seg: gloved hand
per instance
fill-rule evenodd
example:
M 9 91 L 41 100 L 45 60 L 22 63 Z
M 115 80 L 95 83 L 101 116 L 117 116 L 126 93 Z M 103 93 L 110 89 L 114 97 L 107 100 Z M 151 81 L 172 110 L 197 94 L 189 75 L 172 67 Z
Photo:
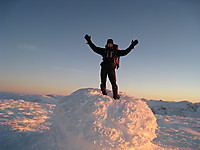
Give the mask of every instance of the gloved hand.
M 133 41 L 133 39 L 131 44 L 135 46 L 136 45 L 138 44 L 138 40 Z
M 90 37 L 87 33 L 84 38 L 85 38 L 87 42 L 91 40 L 91 35 Z
M 130 47 L 133 48 L 134 48 L 134 46 L 138 44 L 138 40 L 133 41 L 132 39 Z

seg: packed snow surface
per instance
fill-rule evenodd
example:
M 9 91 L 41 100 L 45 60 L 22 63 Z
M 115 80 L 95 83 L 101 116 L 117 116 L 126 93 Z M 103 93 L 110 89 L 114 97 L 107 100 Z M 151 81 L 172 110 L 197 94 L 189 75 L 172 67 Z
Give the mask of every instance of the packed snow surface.
M 44 104 L 32 102 L 28 102 L 23 100 L 19 100 L 15 101 L 12 99 L 8 99 L 10 100 L 5 99 L 0 101 L 0 125 L 8 125 L 10 126 L 12 130 L 25 131 L 34 131 L 43 132 L 44 130 L 51 129 L 49 128 L 52 123 L 52 121 L 48 120 L 53 112 L 55 105 L 51 104 Z
M 5 150 L 127 150 L 157 150 L 161 149 L 170 150 L 200 150 L 200 103 L 193 103 L 185 101 L 179 102 L 171 102 L 141 99 L 136 98 L 127 94 L 120 92 L 121 100 L 113 100 L 111 90 L 107 96 L 102 95 L 99 89 L 86 88 L 88 89 L 80 89 L 68 96 L 46 95 L 25 95 L 16 93 L 0 92 L 0 149 Z
M 77 136 L 77 138 L 88 141 L 88 143 L 96 145 L 98 149 L 128 149 L 138 147 L 150 142 L 156 137 L 155 131 L 157 127 L 156 119 L 154 115 L 151 110 L 145 102 L 135 98 L 127 95 L 123 93 L 120 94 L 121 96 L 120 100 L 115 100 L 109 96 L 102 95 L 100 90 L 96 89 L 80 89 L 69 96 L 65 97 L 65 102 L 61 104 L 57 107 L 55 115 L 57 120 L 56 123 L 61 132 L 69 132 Z M 63 140 L 64 143 L 60 149 L 65 149 L 66 144 Z M 65 137 L 59 137 L 62 139 Z

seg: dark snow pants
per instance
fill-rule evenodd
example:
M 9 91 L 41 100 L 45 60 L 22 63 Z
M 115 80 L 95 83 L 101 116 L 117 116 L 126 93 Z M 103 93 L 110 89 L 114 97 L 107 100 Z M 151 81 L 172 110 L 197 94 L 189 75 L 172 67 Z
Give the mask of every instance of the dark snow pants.
M 102 66 L 101 71 L 101 83 L 100 87 L 101 85 L 101 90 L 104 95 L 106 95 L 106 85 L 107 75 L 111 83 L 112 87 L 113 95 L 114 97 L 118 95 L 118 87 L 116 83 L 116 77 L 115 68 L 110 68 Z

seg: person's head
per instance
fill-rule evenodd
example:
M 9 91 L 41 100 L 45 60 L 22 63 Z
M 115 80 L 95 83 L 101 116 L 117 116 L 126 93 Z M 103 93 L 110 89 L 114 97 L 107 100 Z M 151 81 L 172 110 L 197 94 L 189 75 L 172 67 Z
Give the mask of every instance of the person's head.
M 108 39 L 107 42 L 106 47 L 112 48 L 114 44 L 112 39 Z

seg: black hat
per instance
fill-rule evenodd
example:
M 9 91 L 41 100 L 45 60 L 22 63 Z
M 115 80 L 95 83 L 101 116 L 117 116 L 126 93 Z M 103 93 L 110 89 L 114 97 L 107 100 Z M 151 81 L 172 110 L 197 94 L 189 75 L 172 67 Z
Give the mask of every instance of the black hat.
M 112 39 L 108 39 L 107 41 L 107 45 L 108 43 L 112 43 L 113 45 L 113 40 Z

